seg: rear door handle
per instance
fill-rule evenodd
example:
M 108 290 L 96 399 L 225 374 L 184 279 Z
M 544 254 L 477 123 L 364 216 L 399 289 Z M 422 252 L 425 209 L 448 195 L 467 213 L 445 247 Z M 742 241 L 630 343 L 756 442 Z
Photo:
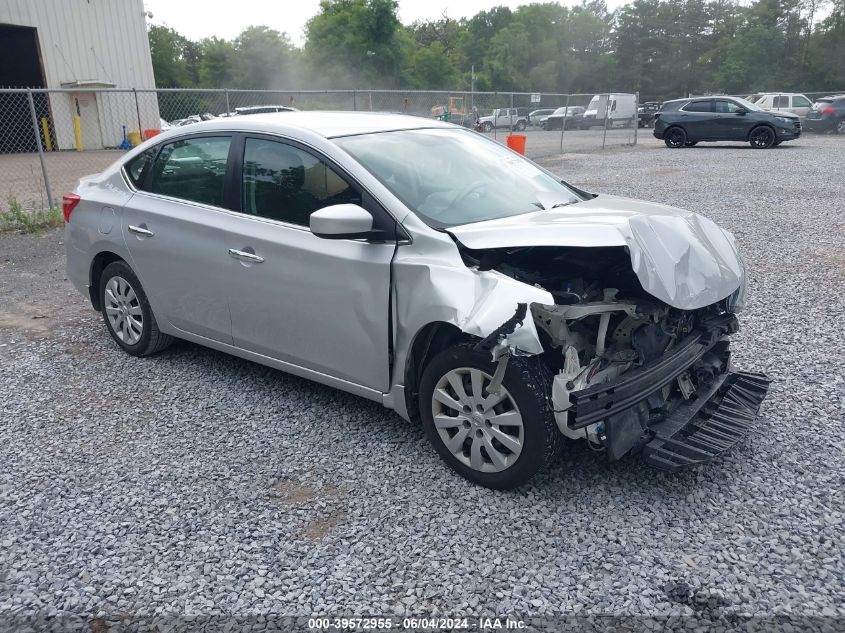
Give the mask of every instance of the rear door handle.
M 264 258 L 253 253 L 248 252 L 230 248 L 228 251 L 229 255 L 236 259 L 253 263 L 262 263 L 265 261 Z
M 147 237 L 151 237 L 155 234 L 144 226 L 137 226 L 129 225 L 127 228 L 130 232 Z

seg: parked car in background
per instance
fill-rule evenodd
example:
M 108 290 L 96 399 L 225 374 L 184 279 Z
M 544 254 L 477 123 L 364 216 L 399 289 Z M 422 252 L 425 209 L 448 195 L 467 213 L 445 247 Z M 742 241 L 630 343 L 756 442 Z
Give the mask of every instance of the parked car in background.
M 508 128 L 521 131 L 525 129 L 528 123 L 528 117 L 527 112 L 521 115 L 518 108 L 503 108 L 495 109 L 490 115 L 479 117 L 478 124 L 482 131 L 487 132 L 491 131 L 495 128 Z
M 759 93 L 750 96 L 747 100 L 765 110 L 772 111 L 786 111 L 791 112 L 801 117 L 805 117 L 810 110 L 812 103 L 805 95 L 796 93 Z
M 298 111 L 298 109 L 291 106 L 277 105 L 257 105 L 253 106 L 248 106 L 235 108 L 234 115 L 240 116 L 245 115 L 279 112 L 291 112 Z
M 173 127 L 180 127 L 206 121 L 212 120 L 216 118 L 214 114 L 208 113 L 192 115 L 182 119 L 177 119 L 170 122 Z
M 530 112 L 528 116 L 529 124 L 535 127 L 541 127 L 546 118 L 556 110 L 553 108 L 548 108 L 544 109 L 537 109 Z
M 602 94 L 593 96 L 585 110 L 583 118 L 579 123 L 580 127 L 587 128 L 598 126 L 603 127 L 630 127 L 634 125 L 636 114 L 635 108 L 636 98 L 634 94 Z
M 839 134 L 845 134 L 845 94 L 825 97 L 816 100 L 807 115 L 805 121 L 806 128 L 810 131 L 815 132 L 835 132 Z
M 542 124 L 542 129 L 547 130 L 555 130 L 566 129 L 579 128 L 584 115 L 585 109 L 583 106 L 570 106 L 556 109 L 553 114 L 549 115 Z
M 800 117 L 790 112 L 768 112 L 742 98 L 725 97 L 684 98 L 669 102 L 655 115 L 654 136 L 664 141 L 668 148 L 679 148 L 693 146 L 702 141 L 736 141 L 749 142 L 754 149 L 765 149 L 776 146 L 784 141 L 798 138 L 801 133 Z
M 654 116 L 660 109 L 662 103 L 652 101 L 654 102 L 643 102 L 638 108 L 638 126 L 642 128 L 645 127 L 649 127 L 653 124 Z
M 749 432 L 768 385 L 766 376 L 736 370 L 731 364 L 730 341 L 745 301 L 746 273 L 733 236 L 704 216 L 663 205 L 582 191 L 483 135 L 428 118 L 368 113 L 303 112 L 222 119 L 164 133 L 138 146 L 100 174 L 85 178 L 63 200 L 68 277 L 100 313 L 114 343 L 133 357 L 154 354 L 178 337 L 371 399 L 422 425 L 435 450 L 451 468 L 472 481 L 493 488 L 515 488 L 553 461 L 564 439 L 581 441 L 615 461 L 634 451 L 656 468 L 673 470 L 715 459 Z M 111 382 L 132 381 L 120 363 L 114 363 Z M 388 447 L 372 445 L 373 456 Z

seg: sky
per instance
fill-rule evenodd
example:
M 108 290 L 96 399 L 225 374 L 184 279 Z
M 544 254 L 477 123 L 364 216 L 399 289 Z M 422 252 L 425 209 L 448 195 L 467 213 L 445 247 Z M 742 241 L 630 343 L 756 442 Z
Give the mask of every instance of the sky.
M 171 27 L 190 40 L 198 40 L 206 37 L 215 36 L 225 39 L 232 39 L 246 27 L 252 25 L 264 25 L 287 34 L 296 45 L 302 45 L 305 23 L 319 11 L 319 0 L 160 0 L 144 0 L 145 11 L 153 13 L 152 23 Z M 470 17 L 493 6 L 507 6 L 512 8 L 531 3 L 525 0 L 399 0 L 399 18 L 406 25 L 416 20 L 439 19 L 445 14 L 450 18 Z M 624 0 L 608 0 L 608 8 L 612 10 L 624 3 Z M 560 4 L 569 5 L 579 4 L 578 0 L 566 0 Z

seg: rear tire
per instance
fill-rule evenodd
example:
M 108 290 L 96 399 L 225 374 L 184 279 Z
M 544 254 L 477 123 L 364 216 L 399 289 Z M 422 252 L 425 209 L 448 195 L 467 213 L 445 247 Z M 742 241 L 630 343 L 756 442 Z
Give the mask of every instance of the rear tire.
M 455 471 L 474 483 L 493 489 L 511 489 L 525 483 L 556 456 L 563 440 L 555 422 L 549 398 L 552 375 L 537 357 L 510 357 L 499 395 L 491 396 L 486 390 L 496 369 L 488 354 L 473 350 L 473 344 L 465 343 L 447 349 L 435 356 L 423 371 L 419 392 L 419 409 L 426 434 L 441 458 Z
M 484 122 L 481 127 L 482 131 L 486 133 L 489 133 L 493 128 L 492 124 L 489 122 Z
M 117 261 L 107 265 L 100 278 L 100 297 L 103 317 L 108 331 L 117 344 L 127 353 L 134 356 L 144 356 L 154 354 L 163 350 L 173 342 L 173 337 L 160 332 L 147 297 L 139 280 L 129 265 L 122 261 Z
M 526 123 L 523 121 L 518 121 L 515 126 L 516 131 L 524 131 L 526 127 Z
M 687 142 L 687 137 L 686 132 L 681 128 L 676 126 L 670 128 L 664 132 L 664 142 L 667 147 L 671 149 L 679 149 L 685 147 Z
M 837 124 L 834 129 L 835 132 L 839 134 L 845 135 L 845 119 L 841 119 Z

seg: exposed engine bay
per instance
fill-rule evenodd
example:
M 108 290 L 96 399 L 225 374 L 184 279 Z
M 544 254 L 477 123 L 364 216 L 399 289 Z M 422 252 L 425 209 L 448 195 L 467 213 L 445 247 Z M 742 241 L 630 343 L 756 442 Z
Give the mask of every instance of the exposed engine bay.
M 559 431 L 571 439 L 585 439 L 590 447 L 617 459 L 633 449 L 642 448 L 656 436 L 653 428 L 669 420 L 674 412 L 703 398 L 707 399 L 728 388 L 730 357 L 728 337 L 738 328 L 729 297 L 697 310 L 682 310 L 670 306 L 645 292 L 632 268 L 626 247 L 526 247 L 477 251 L 461 248 L 461 254 L 466 265 L 480 271 L 495 270 L 521 282 L 549 291 L 555 305 L 530 304 L 530 313 L 543 347 L 542 359 L 554 374 L 550 395 Z

